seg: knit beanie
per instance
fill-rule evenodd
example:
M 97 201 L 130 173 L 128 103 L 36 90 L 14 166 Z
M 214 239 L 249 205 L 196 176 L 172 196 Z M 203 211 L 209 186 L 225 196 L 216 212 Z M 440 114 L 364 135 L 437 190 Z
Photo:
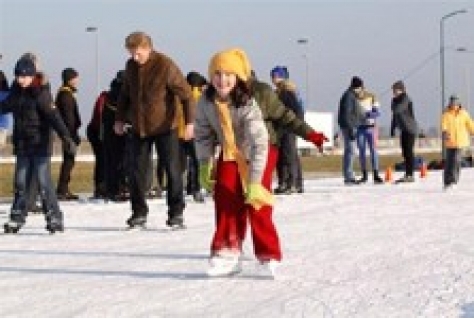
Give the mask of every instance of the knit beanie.
M 271 78 L 278 78 L 285 79 L 289 79 L 289 74 L 288 70 L 286 66 L 277 66 L 273 68 L 270 73 Z
M 246 82 L 250 78 L 252 69 L 248 58 L 246 54 L 243 50 L 237 48 L 233 48 L 228 50 L 222 51 L 215 54 L 211 59 L 209 66 L 209 78 L 211 79 L 215 72 L 218 71 L 224 72 L 233 73 L 240 79 Z
M 25 58 L 20 58 L 17 62 L 14 69 L 14 75 L 17 76 L 34 76 L 36 73 L 36 68 L 34 63 L 31 59 Z
M 201 87 L 207 84 L 207 81 L 205 77 L 199 73 L 195 71 L 191 71 L 187 74 L 186 79 L 188 83 L 191 87 Z
M 62 80 L 64 84 L 66 84 L 72 79 L 73 79 L 78 76 L 78 72 L 75 69 L 71 68 L 65 68 L 62 72 Z
M 356 76 L 354 76 L 353 78 L 352 76 L 351 83 L 351 88 L 362 88 L 364 85 L 362 79 Z
M 449 100 L 449 104 L 453 105 L 456 104 L 460 104 L 460 100 L 458 96 L 454 94 L 450 96 Z
M 403 82 L 402 81 L 398 81 L 396 82 L 392 85 L 392 89 L 395 90 L 399 90 L 405 92 L 405 86 Z

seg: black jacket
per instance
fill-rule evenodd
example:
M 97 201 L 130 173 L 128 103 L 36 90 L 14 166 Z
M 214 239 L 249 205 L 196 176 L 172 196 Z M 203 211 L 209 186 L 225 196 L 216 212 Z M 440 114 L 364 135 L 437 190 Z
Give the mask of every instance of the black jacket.
M 391 131 L 391 135 L 394 136 L 395 134 L 395 129 L 397 128 L 403 132 L 412 134 L 417 135 L 418 130 L 418 126 L 415 117 L 413 109 L 413 104 L 411 100 L 406 93 L 405 93 L 393 98 L 391 106 L 392 114 Z
M 81 125 L 81 121 L 78 108 L 77 102 L 74 94 L 76 90 L 70 86 L 64 85 L 59 89 L 56 99 L 55 103 L 64 122 L 69 131 L 70 135 L 77 144 L 81 143 L 80 142 L 78 131 Z
M 52 147 L 52 133 L 51 128 L 53 128 L 63 140 L 70 136 L 68 131 L 54 105 L 49 88 L 45 85 L 39 86 L 31 86 L 27 88 L 21 88 L 15 81 L 9 95 L 4 101 L 0 102 L 0 114 L 12 113 L 14 121 L 13 132 L 13 151 L 16 156 L 50 156 Z

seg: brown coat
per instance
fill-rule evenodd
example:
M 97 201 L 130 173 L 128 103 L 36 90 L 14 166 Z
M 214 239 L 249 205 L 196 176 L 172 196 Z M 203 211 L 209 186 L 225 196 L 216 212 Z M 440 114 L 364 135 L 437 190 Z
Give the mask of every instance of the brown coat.
M 129 121 L 140 137 L 145 137 L 168 132 L 172 129 L 176 128 L 176 107 L 182 105 L 185 122 L 187 124 L 194 122 L 195 110 L 195 106 L 189 85 L 180 70 L 170 58 L 161 53 L 152 50 L 149 60 L 143 65 L 137 64 L 133 59 L 129 59 L 126 65 L 124 81 L 118 103 L 117 110 L 117 121 Z M 175 103 L 175 96 L 182 102 L 180 103 Z

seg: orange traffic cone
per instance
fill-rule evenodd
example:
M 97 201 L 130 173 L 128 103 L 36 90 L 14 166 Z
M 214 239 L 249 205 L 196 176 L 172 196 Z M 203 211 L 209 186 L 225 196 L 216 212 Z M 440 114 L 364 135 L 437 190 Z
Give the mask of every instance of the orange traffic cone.
M 427 176 L 428 171 L 426 163 L 423 163 L 420 169 L 420 178 L 426 178 Z
M 393 167 L 389 166 L 386 168 L 385 175 L 385 179 L 384 177 L 385 182 L 392 182 L 393 180 L 392 168 Z

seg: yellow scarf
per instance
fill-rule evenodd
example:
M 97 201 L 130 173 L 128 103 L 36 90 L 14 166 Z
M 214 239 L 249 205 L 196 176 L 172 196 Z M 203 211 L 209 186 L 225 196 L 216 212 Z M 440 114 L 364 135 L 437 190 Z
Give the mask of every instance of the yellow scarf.
M 249 169 L 247 161 L 240 150 L 237 147 L 234 133 L 232 123 L 232 121 L 229 109 L 229 102 L 221 102 L 216 100 L 215 103 L 219 117 L 220 122 L 223 135 L 222 147 L 223 159 L 225 161 L 236 161 L 244 193 L 246 192 L 249 176 Z

